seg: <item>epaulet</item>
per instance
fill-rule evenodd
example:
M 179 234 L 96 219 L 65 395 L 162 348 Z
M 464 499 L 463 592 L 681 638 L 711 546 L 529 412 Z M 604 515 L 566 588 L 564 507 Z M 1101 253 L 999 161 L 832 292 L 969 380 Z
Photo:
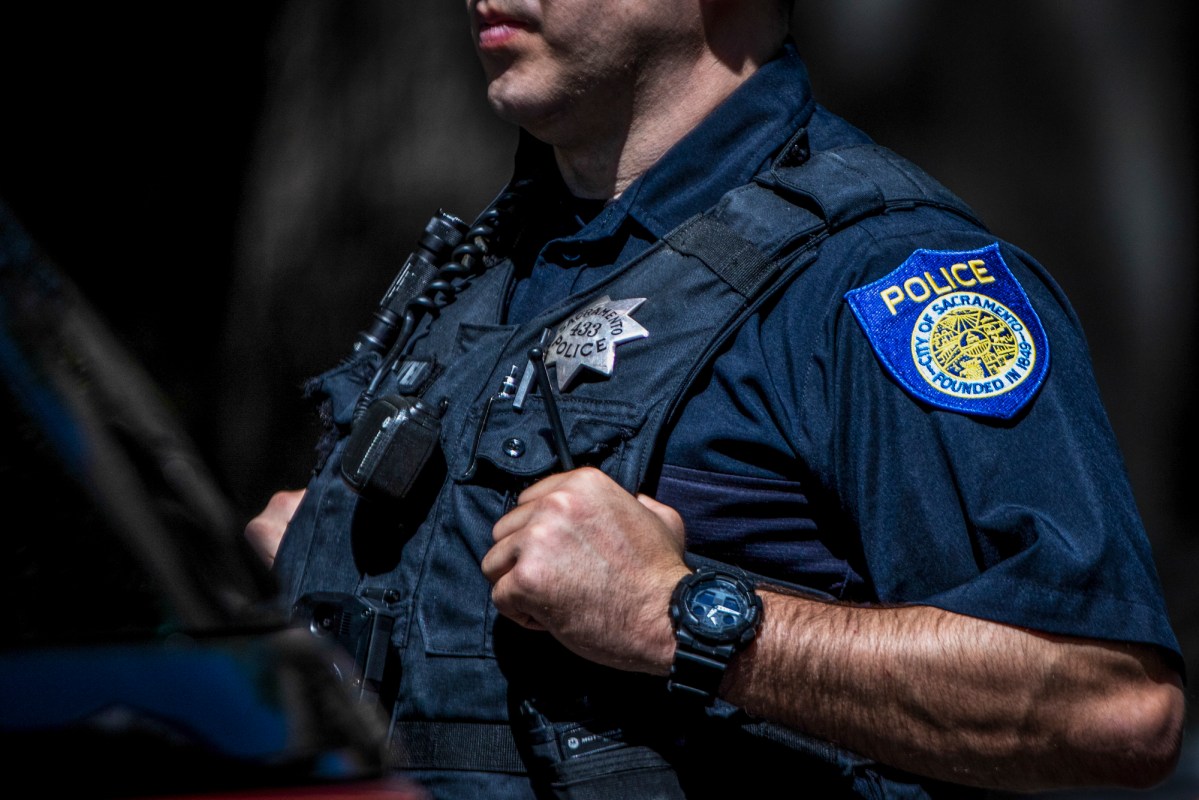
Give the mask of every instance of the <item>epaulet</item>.
M 799 131 L 770 167 L 756 178 L 757 182 L 816 212 L 832 231 L 841 229 L 865 217 L 893 209 L 932 206 L 954 213 L 980 228 L 986 228 L 969 206 L 935 179 L 911 162 L 887 148 L 871 143 L 849 145 L 811 153 L 807 149 L 806 131 Z

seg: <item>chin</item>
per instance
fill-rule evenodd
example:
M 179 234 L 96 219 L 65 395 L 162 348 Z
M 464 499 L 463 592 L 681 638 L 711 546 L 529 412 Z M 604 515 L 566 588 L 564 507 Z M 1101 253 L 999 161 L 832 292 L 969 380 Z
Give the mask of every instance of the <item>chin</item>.
M 519 86 L 514 86 L 502 77 L 492 81 L 488 88 L 487 99 L 494 112 L 502 119 L 526 129 L 537 136 L 537 129 L 544 129 L 549 121 L 555 117 L 554 104 L 547 102 L 545 98 L 534 92 L 521 91 Z

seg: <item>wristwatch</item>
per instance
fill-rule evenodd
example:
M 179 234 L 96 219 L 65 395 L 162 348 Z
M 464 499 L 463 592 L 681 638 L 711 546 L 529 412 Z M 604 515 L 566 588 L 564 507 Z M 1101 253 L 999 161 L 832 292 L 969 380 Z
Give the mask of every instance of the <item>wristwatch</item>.
M 670 613 L 676 636 L 676 650 L 668 685 L 670 691 L 693 696 L 705 702 L 714 699 L 731 659 L 748 645 L 756 634 L 762 619 L 762 602 L 747 577 L 735 568 L 705 566 L 680 580 L 671 596 Z

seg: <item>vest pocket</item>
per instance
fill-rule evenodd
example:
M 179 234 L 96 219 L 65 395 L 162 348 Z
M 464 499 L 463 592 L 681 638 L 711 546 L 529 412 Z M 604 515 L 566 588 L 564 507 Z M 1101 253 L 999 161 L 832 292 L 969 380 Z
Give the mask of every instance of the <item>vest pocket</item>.
M 556 397 L 566 442 L 558 443 L 545 404 L 540 396 L 530 395 L 521 410 L 514 409 L 510 402 L 499 401 L 472 418 L 474 433 L 472 455 L 459 474 L 459 478 L 469 478 L 483 463 L 520 479 L 538 479 L 563 468 L 558 447 L 566 447 L 575 466 L 596 466 L 615 476 L 619 473 L 614 458 L 619 459 L 625 443 L 632 439 L 644 423 L 645 411 L 627 403 L 567 396 Z
M 462 434 L 474 456 L 455 460 L 449 484 L 445 487 L 417 591 L 418 619 L 428 653 L 457 656 L 493 656 L 492 633 L 497 619 L 488 584 L 479 567 L 481 560 L 493 545 L 492 526 L 508 509 L 508 500 L 526 486 L 560 468 L 544 407 L 538 397 L 530 397 L 522 410 L 513 409 L 509 400 L 486 404 L 471 414 Z M 559 398 L 563 425 L 576 466 L 594 465 L 614 475 L 627 454 L 644 417 L 626 403 L 564 398 Z

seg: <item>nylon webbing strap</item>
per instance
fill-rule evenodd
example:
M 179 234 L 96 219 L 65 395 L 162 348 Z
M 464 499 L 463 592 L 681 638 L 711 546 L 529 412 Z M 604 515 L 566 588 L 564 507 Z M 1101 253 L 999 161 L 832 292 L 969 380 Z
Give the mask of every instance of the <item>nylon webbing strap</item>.
M 664 241 L 676 251 L 699 259 L 741 295 L 747 298 L 753 298 L 761 286 L 774 272 L 773 262 L 760 250 L 732 228 L 711 216 L 702 214 L 688 220 L 664 237 Z
M 402 769 L 429 769 L 460 770 L 522 774 L 528 772 L 519 753 L 510 727 L 505 724 L 461 722 L 401 721 L 395 724 L 390 743 L 390 763 L 392 767 Z
M 831 230 L 839 230 L 862 218 L 892 208 L 922 205 L 938 207 L 955 213 L 981 226 L 981 222 L 968 206 L 920 168 L 885 147 L 871 144 L 848 146 L 815 153 L 801 166 L 775 166 L 770 170 L 771 182 L 815 202 Z

